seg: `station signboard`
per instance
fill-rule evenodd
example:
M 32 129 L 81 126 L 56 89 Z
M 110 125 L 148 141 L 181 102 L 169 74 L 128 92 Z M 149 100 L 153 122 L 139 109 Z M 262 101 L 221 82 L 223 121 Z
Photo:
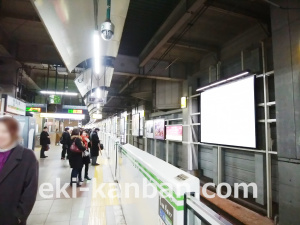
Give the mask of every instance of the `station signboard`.
M 57 95 L 49 95 L 49 104 L 61 104 L 61 97 Z
M 83 110 L 81 109 L 68 109 L 68 113 L 75 114 L 82 114 L 83 112 Z
M 43 110 L 41 108 L 37 107 L 26 107 L 26 112 L 40 112 Z
M 88 96 L 87 102 L 91 104 L 104 103 L 104 99 L 103 98 L 89 97 Z
M 7 95 L 2 95 L 2 98 L 5 98 L 5 112 L 14 114 L 19 115 L 25 116 L 26 114 L 26 103 L 23 102 L 17 99 Z

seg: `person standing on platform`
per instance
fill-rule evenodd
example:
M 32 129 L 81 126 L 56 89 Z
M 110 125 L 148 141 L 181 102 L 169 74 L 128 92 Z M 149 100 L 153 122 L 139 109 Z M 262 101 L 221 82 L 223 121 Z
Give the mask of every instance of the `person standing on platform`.
M 59 129 L 56 129 L 56 136 L 55 145 L 59 146 L 60 140 L 60 134 Z
M 69 152 L 68 148 L 69 150 L 71 143 L 71 136 L 69 132 L 69 128 L 65 128 L 65 130 L 62 135 L 62 142 L 61 140 L 62 147 L 61 160 L 65 160 L 66 153 L 70 153 Z M 68 156 L 67 157 L 68 159 Z
M 80 184 L 81 181 L 79 179 L 81 175 L 79 177 L 79 174 L 81 174 L 83 166 L 83 162 L 82 155 L 86 148 L 82 141 L 82 139 L 80 135 L 79 130 L 78 128 L 74 128 L 71 135 L 71 140 L 72 144 L 70 148 L 69 155 L 69 162 L 72 169 L 71 176 L 71 180 L 70 184 L 72 187 L 72 183 L 77 183 L 77 187 L 78 187 L 82 186 Z M 72 150 L 72 145 L 74 144 L 78 151 L 79 152 L 75 151 Z
M 95 128 L 91 135 L 91 151 L 92 165 L 94 166 L 98 166 L 99 164 L 97 162 L 97 158 L 99 155 L 100 148 L 99 146 L 100 142 L 98 134 L 99 130 L 99 128 Z
M 10 117 L 0 118 L 0 225 L 26 225 L 26 221 L 35 203 L 38 189 L 38 174 L 39 170 L 38 166 L 38 162 L 33 151 L 18 144 L 19 125 L 15 119 Z
M 48 151 L 49 149 L 50 141 L 50 137 L 48 133 L 48 128 L 45 126 L 43 129 L 43 130 L 40 135 L 40 146 L 41 144 L 40 158 L 44 158 L 49 157 L 45 155 L 45 151 Z
M 88 146 L 90 141 L 86 131 L 84 129 L 81 133 L 81 137 L 84 144 L 86 148 L 86 150 L 83 155 L 83 163 L 85 167 L 84 178 L 84 179 L 88 180 L 92 180 L 91 179 L 88 175 L 89 166 L 90 162 L 90 153 L 89 148 Z M 80 175 L 80 181 L 81 179 L 81 173 Z

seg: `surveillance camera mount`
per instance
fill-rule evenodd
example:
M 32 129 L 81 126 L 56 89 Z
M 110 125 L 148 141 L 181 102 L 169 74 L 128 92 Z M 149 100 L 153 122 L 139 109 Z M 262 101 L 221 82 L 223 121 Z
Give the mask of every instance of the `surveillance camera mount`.
M 106 20 L 105 22 L 101 24 L 101 35 L 104 40 L 108 41 L 112 39 L 114 34 L 114 25 L 111 21 L 110 19 L 111 7 L 111 0 L 107 0 L 107 7 Z

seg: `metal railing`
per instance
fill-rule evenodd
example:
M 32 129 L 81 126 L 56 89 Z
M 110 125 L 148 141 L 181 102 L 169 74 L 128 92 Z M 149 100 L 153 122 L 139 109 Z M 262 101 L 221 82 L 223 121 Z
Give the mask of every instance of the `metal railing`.
M 190 193 L 185 195 L 184 204 L 184 225 L 232 225 L 232 224 L 201 202 L 194 196 L 194 193 Z

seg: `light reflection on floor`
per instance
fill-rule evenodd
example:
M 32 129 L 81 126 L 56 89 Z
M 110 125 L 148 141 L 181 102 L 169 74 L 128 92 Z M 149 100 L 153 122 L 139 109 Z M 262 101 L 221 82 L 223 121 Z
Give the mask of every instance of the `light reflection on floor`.
M 54 195 L 46 199 L 40 194 L 38 194 L 36 203 L 32 212 L 28 219 L 27 224 L 30 225 L 122 225 L 126 224 L 122 212 L 117 195 L 119 190 L 116 184 L 113 180 L 111 172 L 104 154 L 98 160 L 101 166 L 93 167 L 91 166 L 89 170 L 89 176 L 94 178 L 96 184 L 90 181 L 82 183 L 82 192 L 77 187 L 76 192 L 77 198 L 68 198 L 62 195 L 60 197 L 56 196 L 57 192 L 54 192 Z M 71 170 L 68 161 L 60 160 L 61 146 L 51 146 L 51 150 L 46 153 L 49 157 L 45 159 L 39 159 L 40 163 L 40 172 L 39 185 L 46 182 L 51 184 L 55 187 L 57 185 L 61 188 L 65 183 L 69 183 Z M 100 185 L 104 186 L 102 188 L 104 196 L 95 189 Z M 66 188 L 66 192 L 71 196 L 72 192 L 72 188 Z M 39 155 L 39 148 L 35 151 L 37 158 Z M 60 183 L 57 184 L 57 178 L 60 178 Z

